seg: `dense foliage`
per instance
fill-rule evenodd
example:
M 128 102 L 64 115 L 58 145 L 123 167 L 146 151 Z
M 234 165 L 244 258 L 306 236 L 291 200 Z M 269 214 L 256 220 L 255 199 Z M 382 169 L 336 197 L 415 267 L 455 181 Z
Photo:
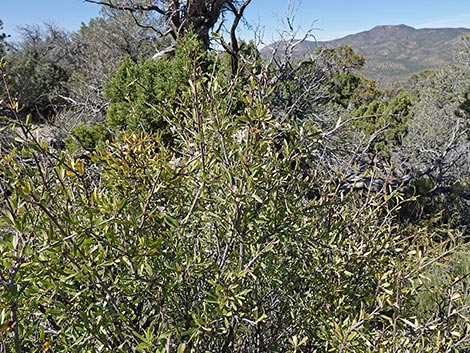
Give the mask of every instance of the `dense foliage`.
M 22 105 L 21 116 L 30 114 L 38 121 L 45 120 L 56 113 L 66 104 L 62 97 L 67 95 L 68 91 L 66 84 L 71 74 L 70 67 L 73 58 L 69 49 L 71 42 L 67 34 L 58 30 L 52 26 L 46 26 L 45 30 L 38 27 L 26 27 L 21 30 L 23 39 L 19 45 L 11 48 L 6 58 L 7 65 L 5 69 L 8 76 L 10 92 Z
M 13 89 L 3 96 L 2 138 L 0 144 L 0 352 L 463 352 L 470 347 L 468 216 L 468 126 L 469 68 L 466 61 L 414 79 L 412 90 L 383 91 L 356 71 L 365 61 L 348 47 L 319 51 L 308 61 L 297 63 L 279 60 L 264 68 L 252 44 L 240 44 L 237 68 L 228 70 L 228 54 L 212 52 L 191 33 L 178 40 L 175 55 L 157 60 L 132 57 L 122 60 L 114 72 L 98 70 L 91 81 L 82 57 L 58 66 L 66 75 L 43 89 L 50 93 L 65 86 L 66 115 L 90 114 L 67 133 L 64 150 L 42 138 L 21 107 L 21 98 Z M 107 17 L 80 29 L 81 52 L 100 63 L 89 40 L 115 23 Z M 91 95 L 90 110 L 73 88 L 87 89 L 79 83 L 93 82 L 101 87 Z M 25 41 L 10 58 L 30 55 Z M 2 70 L 7 77 L 19 71 L 9 60 Z M 54 68 L 36 60 L 34 70 Z M 58 42 L 73 44 L 73 35 Z M 50 37 L 39 35 L 39 46 Z M 106 121 L 97 112 L 107 111 Z
M 8 36 L 4 33 L 2 33 L 0 32 L 0 58 L 2 58 L 5 54 L 5 40 L 7 37 Z M 0 19 L 0 31 L 3 29 L 3 23 Z
M 165 59 L 159 60 L 148 60 L 141 64 L 137 64 L 129 59 L 123 62 L 114 76 L 112 81 L 108 86 L 106 92 L 110 105 L 107 116 L 108 125 L 114 129 L 131 131 L 142 130 L 151 132 L 159 131 L 163 134 L 162 138 L 167 141 L 171 138 L 168 128 L 168 118 L 178 102 L 177 98 L 187 89 L 190 72 L 189 67 L 190 60 L 203 60 L 205 53 L 200 50 L 196 44 L 183 50 L 181 45 L 172 60 Z

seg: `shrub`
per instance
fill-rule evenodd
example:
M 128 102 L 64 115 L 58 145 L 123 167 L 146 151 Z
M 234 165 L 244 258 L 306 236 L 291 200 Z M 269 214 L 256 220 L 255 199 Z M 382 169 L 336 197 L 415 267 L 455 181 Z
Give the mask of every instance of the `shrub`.
M 92 126 L 80 125 L 72 129 L 71 133 L 65 139 L 65 143 L 68 150 L 72 152 L 82 147 L 84 150 L 91 151 L 98 147 L 98 148 L 102 148 L 105 146 L 105 142 L 111 138 L 111 133 L 102 123 L 98 123 Z
M 201 62 L 205 60 L 205 53 L 202 49 L 201 45 L 191 34 L 184 38 L 179 46 L 174 58 L 166 58 L 157 60 L 149 59 L 141 64 L 137 64 L 129 58 L 123 61 L 106 90 L 106 95 L 110 102 L 107 118 L 108 125 L 117 131 L 131 131 L 143 130 L 149 132 L 160 132 L 163 140 L 169 143 L 172 138 L 167 119 L 177 106 L 178 99 L 188 87 L 191 65 L 193 61 Z
M 6 270 L 0 273 L 0 302 L 3 308 L 4 342 L 17 351 L 163 352 L 313 352 L 446 351 L 462 346 L 468 339 L 464 330 L 465 316 L 457 323 L 444 317 L 430 323 L 425 316 L 417 318 L 412 299 L 417 291 L 417 281 L 434 260 L 448 253 L 449 242 L 439 247 L 428 240 L 433 229 L 401 226 L 396 221 L 397 211 L 404 201 L 400 193 L 342 193 L 319 172 L 324 134 L 313 123 L 279 120 L 269 112 L 269 84 L 251 75 L 243 92 L 235 82 L 204 75 L 199 63 L 194 60 L 188 71 L 188 86 L 176 97 L 166 97 L 174 107 L 164 113 L 175 144 L 168 145 L 159 132 L 140 131 L 127 134 L 80 159 L 67 153 L 51 154 L 45 144 L 31 142 L 1 159 L 0 178 L 3 193 L 9 195 L 1 205 L 0 265 Z

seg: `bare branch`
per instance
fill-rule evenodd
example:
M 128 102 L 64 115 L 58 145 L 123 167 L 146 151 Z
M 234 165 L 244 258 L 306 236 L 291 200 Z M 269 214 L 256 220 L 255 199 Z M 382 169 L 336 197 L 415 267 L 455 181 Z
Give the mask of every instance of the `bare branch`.
M 131 6 L 120 5 L 112 2 L 113 1 L 91 0 L 84 0 L 85 2 L 92 3 L 100 5 L 109 7 L 115 9 L 130 11 L 155 11 L 162 15 L 166 15 L 168 11 L 163 8 L 156 5 L 144 5 L 140 3 L 135 4 Z

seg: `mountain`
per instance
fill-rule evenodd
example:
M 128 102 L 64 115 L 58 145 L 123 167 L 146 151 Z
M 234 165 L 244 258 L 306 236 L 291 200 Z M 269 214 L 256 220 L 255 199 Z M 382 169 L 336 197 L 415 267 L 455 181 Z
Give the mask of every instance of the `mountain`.
M 318 47 L 325 47 L 332 48 L 343 45 L 351 45 L 356 52 L 366 56 L 366 64 L 362 72 L 369 77 L 381 81 L 390 81 L 405 78 L 411 74 L 426 69 L 432 69 L 451 62 L 457 50 L 462 47 L 461 35 L 470 34 L 470 28 L 452 28 L 418 29 L 405 25 L 381 25 L 369 30 L 334 40 L 321 42 L 305 41 L 296 47 L 294 55 L 299 58 L 313 54 Z M 263 54 L 270 52 L 272 45 L 262 49 Z

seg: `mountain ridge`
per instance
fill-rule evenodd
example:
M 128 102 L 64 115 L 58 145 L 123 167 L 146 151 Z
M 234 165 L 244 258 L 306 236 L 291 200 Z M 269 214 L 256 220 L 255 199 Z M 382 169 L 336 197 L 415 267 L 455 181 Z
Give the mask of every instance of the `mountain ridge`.
M 293 56 L 297 59 L 311 55 L 320 47 L 332 48 L 344 45 L 350 45 L 356 52 L 365 56 L 366 63 L 362 71 L 365 75 L 375 80 L 388 82 L 402 80 L 414 73 L 428 69 L 433 69 L 452 62 L 456 52 L 462 44 L 461 37 L 466 34 L 470 34 L 470 28 L 461 27 L 455 28 L 415 28 L 405 24 L 397 25 L 378 25 L 369 30 L 348 35 L 344 37 L 328 41 L 304 41 L 296 47 Z M 274 44 L 261 49 L 265 56 Z

